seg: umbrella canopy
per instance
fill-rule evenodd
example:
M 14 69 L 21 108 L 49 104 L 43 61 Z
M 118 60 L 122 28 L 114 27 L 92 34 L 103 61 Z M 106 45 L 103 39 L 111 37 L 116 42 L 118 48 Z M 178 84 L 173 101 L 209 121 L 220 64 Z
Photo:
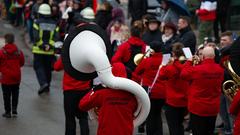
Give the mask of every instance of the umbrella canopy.
M 191 16 L 190 15 L 190 13 L 187 6 L 186 5 L 183 0 L 168 0 L 166 1 L 170 6 L 172 8 L 176 11 L 181 15 Z

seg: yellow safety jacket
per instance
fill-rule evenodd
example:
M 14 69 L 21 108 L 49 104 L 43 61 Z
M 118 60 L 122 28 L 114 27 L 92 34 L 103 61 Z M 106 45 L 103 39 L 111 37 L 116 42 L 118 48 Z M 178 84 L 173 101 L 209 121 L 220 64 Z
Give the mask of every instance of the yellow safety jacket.
M 34 23 L 33 25 L 33 29 L 37 31 L 38 31 L 38 38 L 39 40 L 34 43 L 32 50 L 33 53 L 38 54 L 50 55 L 54 55 L 54 42 L 55 44 L 54 38 L 54 34 L 58 32 L 59 32 L 59 26 L 58 28 L 55 24 L 39 23 L 41 24 Z M 44 31 L 46 31 L 46 30 L 50 32 L 50 36 L 48 41 L 47 43 L 43 41 Z M 44 44 L 49 44 L 48 45 L 50 46 L 50 49 L 47 51 L 44 50 L 43 47 Z M 41 26 L 42 24 L 42 28 Z

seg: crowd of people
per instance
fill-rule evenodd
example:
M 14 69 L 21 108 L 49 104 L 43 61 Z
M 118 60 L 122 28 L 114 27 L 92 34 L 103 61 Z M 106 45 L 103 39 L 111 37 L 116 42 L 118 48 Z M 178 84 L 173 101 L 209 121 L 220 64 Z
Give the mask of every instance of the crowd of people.
M 183 124 L 185 116 L 190 115 L 190 120 L 187 129 L 190 129 L 194 135 L 213 135 L 217 116 L 220 114 L 223 124 L 223 133 L 226 135 L 240 135 L 239 120 L 240 122 L 239 92 L 237 92 L 232 104 L 222 91 L 222 83 L 232 78 L 223 64 L 232 58 L 233 44 L 240 44 L 239 39 L 234 36 L 233 32 L 227 30 L 223 23 L 219 38 L 219 32 L 215 30 L 215 38 L 213 38 L 214 26 L 214 22 L 222 15 L 216 14 L 218 1 L 212 0 L 202 0 L 200 4 L 200 8 L 196 10 L 196 14 L 199 18 L 200 22 L 198 34 L 191 29 L 191 19 L 185 14 L 176 10 L 169 4 L 168 0 L 162 0 L 161 3 L 165 13 L 159 18 L 146 12 L 146 1 L 134 0 L 129 0 L 128 11 L 132 20 L 130 26 L 125 22 L 126 18 L 123 9 L 106 1 L 101 1 L 100 4 L 95 0 L 70 0 L 56 1 L 34 0 L 15 0 L 9 1 L 5 1 L 7 14 L 6 18 L 13 26 L 19 26 L 21 21 L 25 24 L 29 34 L 30 41 L 33 45 L 32 48 L 34 68 L 39 85 L 38 95 L 50 92 L 51 84 L 52 70 L 59 71 L 63 70 L 64 64 L 61 58 L 56 59 L 55 55 L 58 53 L 54 45 L 58 41 L 64 41 L 67 35 L 75 29 L 87 24 L 99 25 L 107 34 L 112 46 L 112 55 L 111 62 L 113 66 L 112 71 L 115 76 L 127 78 L 139 83 L 146 91 L 149 96 L 151 104 L 150 112 L 146 121 L 138 127 L 138 132 L 150 135 L 163 135 L 162 116 L 162 112 L 166 112 L 165 113 L 170 135 L 184 135 L 185 129 Z M 114 91 L 101 84 L 94 84 L 92 80 L 79 81 L 74 78 L 64 71 L 63 81 L 62 84 L 64 97 L 65 127 L 65 135 L 76 135 L 76 123 L 75 118 L 79 119 L 80 129 L 81 135 L 89 135 L 88 115 L 87 111 L 92 108 L 98 111 L 99 121 L 98 134 L 101 135 L 129 135 L 133 134 L 133 121 L 137 103 L 130 93 L 119 91 Z M 24 58 L 22 52 L 15 46 L 13 34 L 5 34 L 6 45 L 0 50 L 0 59 L 1 63 L 9 63 L 1 65 L 2 81 L 1 79 L 4 101 L 5 112 L 2 117 L 9 118 L 13 116 L 17 116 L 17 107 L 21 74 L 20 69 L 24 63 Z M 188 48 L 192 54 L 192 57 L 188 58 L 182 48 Z M 144 54 L 136 65 L 135 56 L 140 53 Z M 167 53 L 171 56 L 167 64 L 162 64 Z M 237 117 L 233 121 L 233 117 L 229 113 L 229 106 L 231 105 L 230 112 Z M 13 76 L 11 71 L 16 71 Z M 20 18 L 23 13 L 24 18 Z

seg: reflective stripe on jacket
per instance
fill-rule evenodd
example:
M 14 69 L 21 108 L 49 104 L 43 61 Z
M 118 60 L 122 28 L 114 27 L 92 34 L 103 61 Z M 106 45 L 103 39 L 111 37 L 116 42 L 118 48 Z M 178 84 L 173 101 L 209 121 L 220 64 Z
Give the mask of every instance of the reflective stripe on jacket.
M 39 24 L 35 23 L 33 24 L 33 28 L 36 32 L 37 30 L 37 42 L 36 40 L 32 49 L 32 52 L 38 54 L 53 55 L 54 53 L 54 45 L 55 41 L 54 39 L 54 35 L 59 32 L 59 27 L 56 26 L 56 24 L 40 23 Z M 44 42 L 45 37 L 44 39 L 44 34 L 45 30 L 47 32 L 49 32 L 49 37 L 47 41 L 46 43 L 46 39 Z M 45 51 L 43 48 L 44 44 L 48 44 L 50 46 L 50 50 L 49 51 Z

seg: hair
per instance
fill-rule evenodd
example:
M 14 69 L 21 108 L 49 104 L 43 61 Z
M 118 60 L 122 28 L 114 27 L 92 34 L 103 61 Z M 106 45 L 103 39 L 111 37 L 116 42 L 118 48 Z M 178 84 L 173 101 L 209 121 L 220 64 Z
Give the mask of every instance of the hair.
M 167 22 L 163 28 L 163 33 L 167 27 L 168 28 L 169 28 L 173 30 L 173 34 L 176 34 L 177 32 L 177 28 L 173 23 L 169 22 Z
M 200 45 L 199 45 L 197 49 L 196 54 L 199 55 L 199 51 L 204 49 L 204 45 L 202 44 Z
M 213 48 L 208 46 L 206 47 L 204 47 L 203 50 L 202 55 L 203 53 L 204 58 L 214 58 L 215 57 L 215 53 Z
M 230 31 L 226 31 L 222 33 L 221 32 L 221 37 L 227 36 L 232 38 L 233 33 Z
M 113 7 L 112 6 L 109 2 L 105 1 L 104 3 L 103 1 L 103 6 L 105 7 L 106 11 L 112 11 Z
M 153 15 L 150 14 L 146 14 L 142 16 L 142 21 L 144 19 L 149 20 L 149 18 Z
M 209 43 L 205 43 L 207 44 L 203 47 L 208 47 L 206 46 L 210 47 L 208 46 L 212 47 L 216 47 L 216 43 L 212 42 L 207 42 Z
M 10 44 L 14 43 L 14 35 L 12 33 L 8 33 L 4 35 L 5 42 Z
M 152 49 L 156 52 L 161 52 L 162 50 L 162 45 L 163 43 L 159 41 L 153 40 L 155 41 L 150 42 L 150 44 L 149 44 L 151 49 Z
M 177 57 L 183 56 L 184 54 L 182 48 L 184 48 L 184 45 L 182 43 L 178 42 L 173 44 L 172 45 L 172 51 L 175 55 Z
M 141 37 L 141 35 L 143 31 L 143 24 L 141 20 L 138 20 L 134 21 L 131 27 L 131 36 L 140 37 Z
M 186 24 L 190 24 L 191 23 L 191 19 L 187 16 L 180 16 L 179 19 L 182 19 L 188 23 Z

